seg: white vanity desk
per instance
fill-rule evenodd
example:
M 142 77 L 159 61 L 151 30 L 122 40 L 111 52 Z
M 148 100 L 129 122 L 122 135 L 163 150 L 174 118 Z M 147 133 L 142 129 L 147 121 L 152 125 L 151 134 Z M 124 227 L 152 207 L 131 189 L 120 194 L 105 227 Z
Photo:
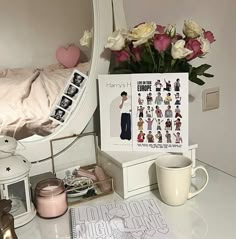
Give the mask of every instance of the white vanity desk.
M 204 191 L 194 198 L 188 201 L 185 205 L 177 207 L 171 207 L 166 205 L 159 200 L 158 190 L 155 190 L 132 197 L 126 200 L 133 200 L 143 198 L 155 198 L 161 208 L 166 220 L 169 224 L 175 234 L 177 239 L 223 239 L 234 239 L 236 235 L 236 228 L 235 224 L 236 220 L 236 179 L 210 166 L 206 166 L 209 173 L 210 180 L 208 185 Z M 36 217 L 28 224 L 16 230 L 18 239 L 70 239 L 70 230 L 69 215 L 67 211 L 65 215 L 57 219 L 47 220 Z M 115 193 L 113 194 L 80 204 L 81 205 L 109 202 L 113 200 L 119 201 L 123 199 Z M 195 178 L 197 184 L 201 183 L 198 177 Z

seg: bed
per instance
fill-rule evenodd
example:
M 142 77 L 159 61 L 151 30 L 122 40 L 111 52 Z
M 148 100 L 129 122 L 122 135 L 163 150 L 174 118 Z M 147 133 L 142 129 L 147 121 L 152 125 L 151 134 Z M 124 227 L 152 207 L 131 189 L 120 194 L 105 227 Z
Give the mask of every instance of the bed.
M 0 72 L 0 87 L 1 91 L 0 100 L 0 134 L 10 136 L 15 138 L 18 140 L 26 138 L 34 135 L 41 136 L 47 136 L 53 133 L 59 125 L 57 122 L 49 118 L 50 114 L 55 103 L 58 98 L 63 91 L 74 69 L 76 69 L 85 74 L 87 74 L 89 69 L 89 62 L 79 64 L 74 68 L 66 69 L 60 64 L 43 69 L 28 69 L 24 68 L 18 69 L 5 69 Z

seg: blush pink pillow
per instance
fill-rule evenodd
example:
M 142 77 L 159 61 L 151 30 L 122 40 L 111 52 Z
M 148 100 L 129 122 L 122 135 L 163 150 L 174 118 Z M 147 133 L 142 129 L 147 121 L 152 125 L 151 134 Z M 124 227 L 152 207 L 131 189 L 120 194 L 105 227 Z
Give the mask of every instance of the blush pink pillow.
M 60 63 L 67 68 L 71 68 L 77 65 L 79 61 L 80 55 L 80 49 L 77 47 L 73 45 L 71 45 L 67 48 L 63 47 L 58 48 L 56 52 L 56 57 L 59 63 Z

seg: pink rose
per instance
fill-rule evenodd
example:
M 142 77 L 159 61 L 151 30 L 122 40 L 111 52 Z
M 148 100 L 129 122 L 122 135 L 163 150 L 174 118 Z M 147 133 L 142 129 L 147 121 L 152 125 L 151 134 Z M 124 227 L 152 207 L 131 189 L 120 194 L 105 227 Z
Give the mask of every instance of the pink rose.
M 133 55 L 133 57 L 132 58 L 134 62 L 142 60 L 141 59 L 142 48 L 139 46 L 135 47 L 134 49 L 134 47 L 130 47 L 130 50 Z
M 165 32 L 165 26 L 157 25 L 156 26 L 156 32 L 157 30 L 160 34 L 164 34 Z
M 113 54 L 114 52 L 116 62 L 123 62 L 128 60 L 129 58 L 129 54 L 124 50 L 120 50 L 122 51 L 113 51 Z
M 172 41 L 172 39 L 165 34 L 156 34 L 154 37 L 154 45 L 155 49 L 159 51 L 160 52 L 162 52 L 166 50 L 170 45 Z
M 215 41 L 215 39 L 213 33 L 210 31 L 204 31 L 204 33 L 203 34 L 205 39 L 206 39 L 211 43 Z
M 185 47 L 186 48 L 192 51 L 193 52 L 186 57 L 187 60 L 191 60 L 203 54 L 203 52 L 201 50 L 201 43 L 196 39 L 191 38 L 187 40 Z

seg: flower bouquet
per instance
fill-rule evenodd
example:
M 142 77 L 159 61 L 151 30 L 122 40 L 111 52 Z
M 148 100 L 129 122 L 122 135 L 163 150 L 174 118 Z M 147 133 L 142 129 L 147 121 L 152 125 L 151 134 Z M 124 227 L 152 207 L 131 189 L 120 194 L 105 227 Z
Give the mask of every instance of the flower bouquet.
M 116 63 L 111 73 L 115 74 L 130 73 L 158 73 L 181 72 L 185 72 L 189 73 L 189 80 L 199 85 L 203 85 L 205 82 L 198 76 L 213 77 L 213 75 L 205 72 L 212 66 L 207 64 L 203 64 L 197 67 L 190 65 L 191 60 L 204 57 L 210 50 L 210 46 L 215 40 L 213 33 L 205 30 L 193 21 L 185 21 L 184 23 L 182 35 L 176 32 L 176 28 L 174 25 L 162 26 L 152 22 L 150 23 L 142 23 L 129 30 L 117 30 L 113 32 L 112 36 L 108 37 L 107 43 L 105 47 L 110 49 L 115 57 L 115 61 Z

